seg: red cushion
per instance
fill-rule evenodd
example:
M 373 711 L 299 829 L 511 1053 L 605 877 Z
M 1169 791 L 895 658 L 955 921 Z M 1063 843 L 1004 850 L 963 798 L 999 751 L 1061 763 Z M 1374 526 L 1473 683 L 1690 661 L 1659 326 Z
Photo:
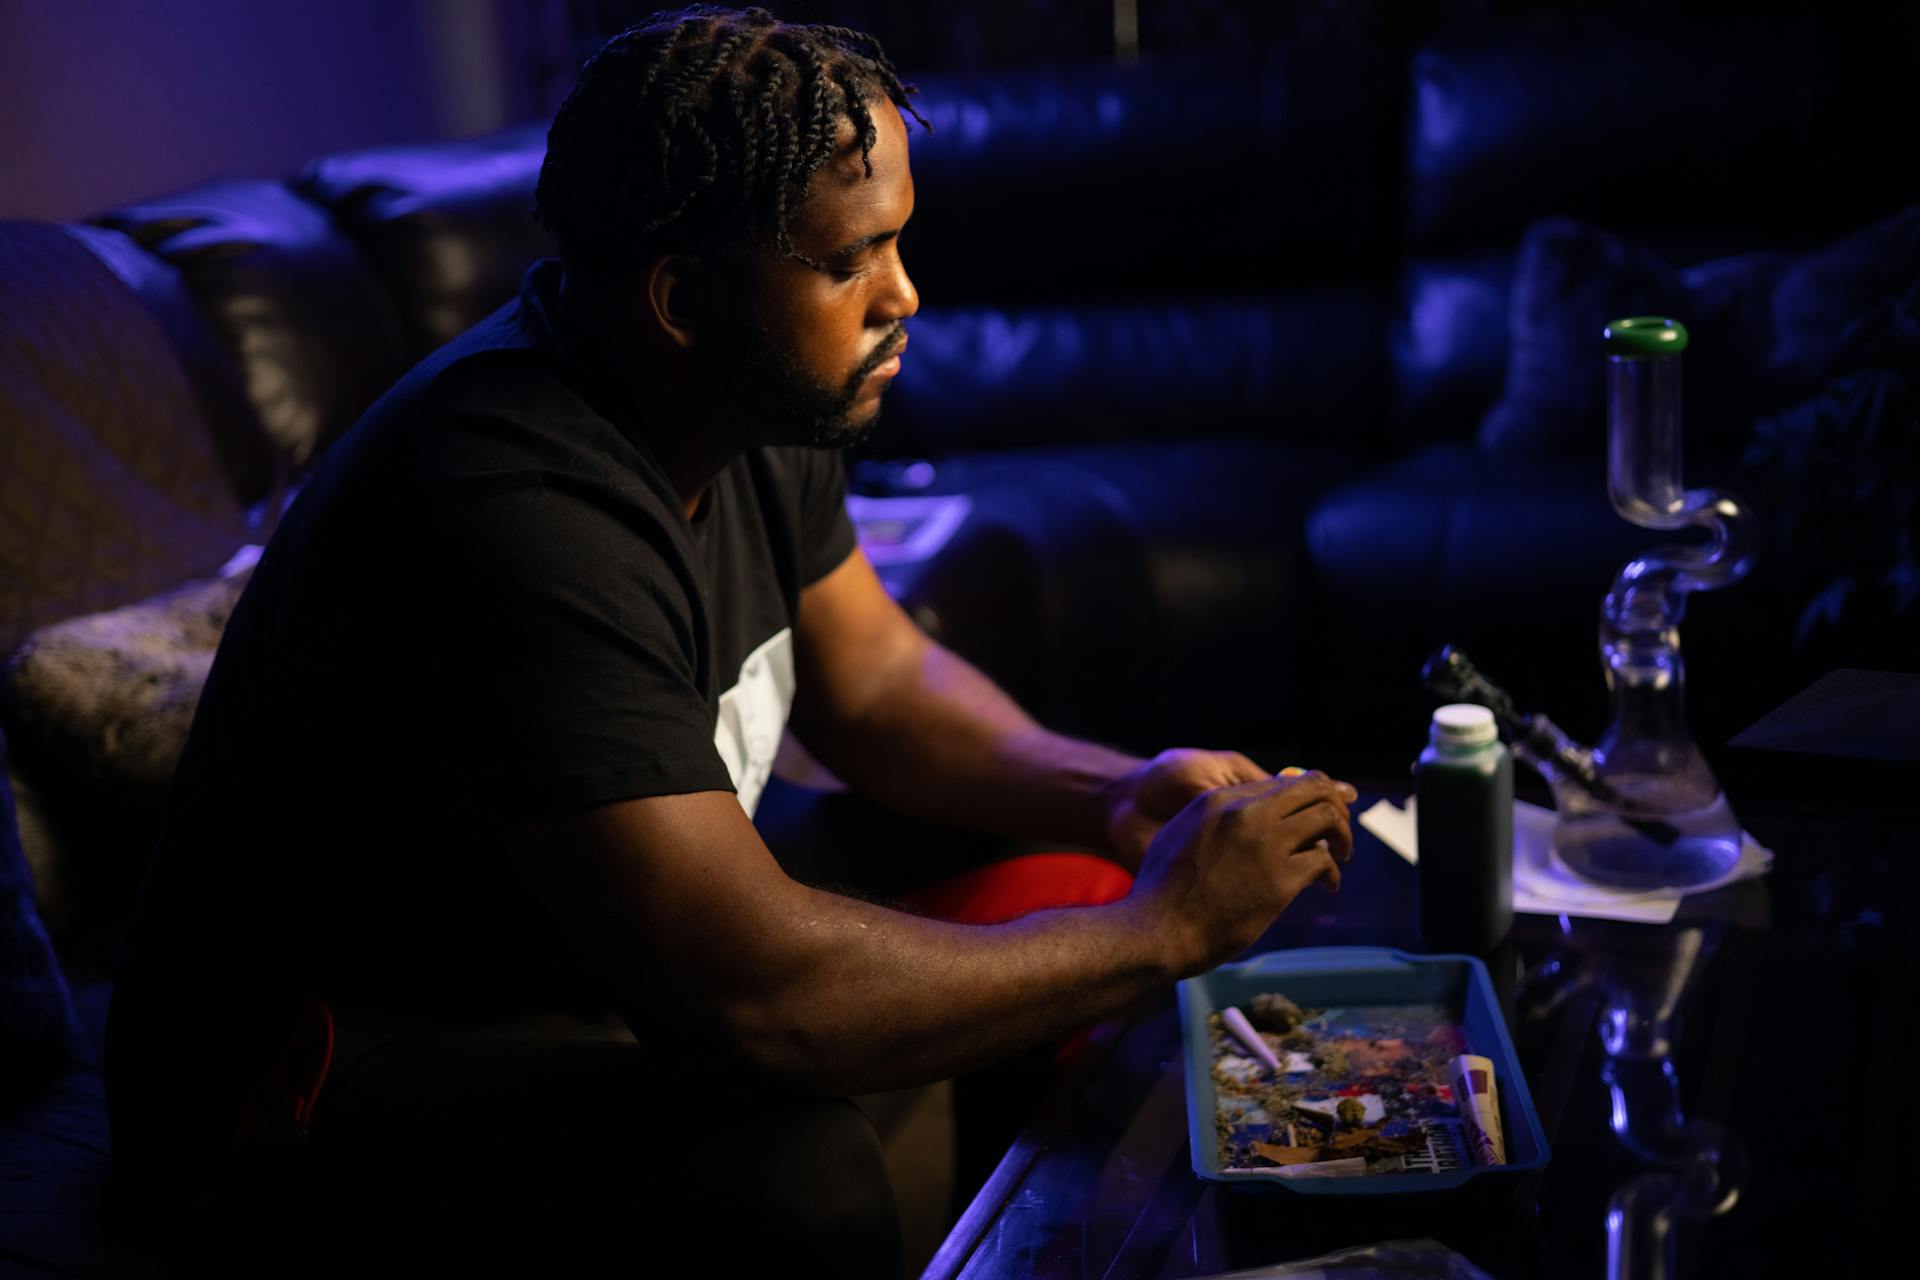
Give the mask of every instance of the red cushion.
M 994 863 L 905 894 L 896 904 L 906 910 L 955 923 L 994 924 L 1047 908 L 1100 905 L 1126 897 L 1134 880 L 1130 873 L 1103 858 L 1081 853 L 1062 852 L 1026 855 Z M 1055 1051 L 1054 1068 L 1061 1068 L 1088 1044 L 1091 1027 L 1069 1038 Z
M 1129 893 L 1133 876 L 1116 864 L 1089 854 L 1064 852 L 1028 855 L 993 863 L 908 893 L 898 901 L 903 909 L 956 923 L 994 924 L 1047 908 L 1099 905 L 1117 900 Z

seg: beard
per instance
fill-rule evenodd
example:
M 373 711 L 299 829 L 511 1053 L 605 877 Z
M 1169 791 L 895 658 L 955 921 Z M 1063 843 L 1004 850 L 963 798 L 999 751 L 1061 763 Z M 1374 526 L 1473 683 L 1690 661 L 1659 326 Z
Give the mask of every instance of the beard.
M 770 332 L 756 320 L 745 320 L 729 336 L 716 358 L 712 376 L 716 417 L 751 444 L 833 449 L 847 448 L 867 438 L 881 417 L 877 402 L 862 421 L 852 416 L 861 392 L 872 371 L 898 351 L 900 343 L 892 334 L 879 343 L 840 387 L 827 384 L 799 365 L 790 353 L 778 346 Z

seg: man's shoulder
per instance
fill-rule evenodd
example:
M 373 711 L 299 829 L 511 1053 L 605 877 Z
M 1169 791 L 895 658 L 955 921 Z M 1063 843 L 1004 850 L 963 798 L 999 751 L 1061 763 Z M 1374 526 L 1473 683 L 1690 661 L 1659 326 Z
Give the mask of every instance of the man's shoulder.
M 530 333 L 523 305 L 516 299 L 422 360 L 376 406 L 376 411 L 426 411 L 441 417 L 473 416 L 488 417 L 515 413 L 578 416 L 592 413 L 565 380 L 555 362 Z
M 523 305 L 515 301 L 427 357 L 371 407 L 355 430 L 366 450 L 416 483 L 458 485 L 482 477 L 493 488 L 515 476 L 528 483 L 565 476 L 635 489 L 635 498 L 649 501 L 658 487 L 649 473 L 656 468 L 625 432 L 592 404 L 553 353 L 531 333 Z
M 570 382 L 565 369 L 531 329 L 523 301 L 515 300 L 428 357 L 385 394 L 320 461 L 286 522 L 286 539 L 300 543 L 310 557 L 320 548 L 428 536 L 459 550 L 461 559 L 511 551 L 516 540 L 564 541 L 588 537 L 598 547 L 649 540 L 669 559 L 683 555 L 657 465 L 615 424 L 596 411 Z M 514 562 L 531 558 L 523 547 Z

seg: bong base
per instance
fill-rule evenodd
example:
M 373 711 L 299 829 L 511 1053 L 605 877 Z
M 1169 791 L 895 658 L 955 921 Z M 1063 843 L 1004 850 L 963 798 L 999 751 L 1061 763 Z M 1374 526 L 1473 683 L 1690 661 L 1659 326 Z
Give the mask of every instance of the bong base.
M 1656 841 L 1612 810 L 1563 811 L 1553 831 L 1554 853 L 1576 874 L 1601 884 L 1643 890 L 1690 888 L 1716 881 L 1731 873 L 1741 857 L 1742 838 L 1739 823 L 1721 792 L 1708 805 L 1687 811 L 1659 813 L 1659 820 L 1678 833 L 1670 843 Z

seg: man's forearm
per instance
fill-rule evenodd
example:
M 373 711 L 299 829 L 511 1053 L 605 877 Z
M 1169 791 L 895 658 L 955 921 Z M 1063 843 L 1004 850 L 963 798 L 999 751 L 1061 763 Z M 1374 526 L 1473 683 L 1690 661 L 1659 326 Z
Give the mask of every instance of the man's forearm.
M 1104 792 L 1110 784 L 1141 762 L 1116 750 L 1052 733 L 1038 725 L 983 673 L 932 641 L 856 719 L 838 726 L 819 748 L 836 775 L 888 807 L 920 819 L 1003 834 L 1038 837 L 1103 849 L 1108 846 Z
M 750 998 L 726 1004 L 727 1039 L 752 1071 L 803 1091 L 825 1093 L 867 1092 L 927 1082 L 998 1061 L 1118 1013 L 1178 975 L 1177 949 L 1156 933 L 1141 902 L 1126 900 L 1100 908 L 1042 912 L 1001 926 L 971 927 L 923 919 L 810 890 L 810 898 L 781 949 L 780 982 L 760 986 Z

